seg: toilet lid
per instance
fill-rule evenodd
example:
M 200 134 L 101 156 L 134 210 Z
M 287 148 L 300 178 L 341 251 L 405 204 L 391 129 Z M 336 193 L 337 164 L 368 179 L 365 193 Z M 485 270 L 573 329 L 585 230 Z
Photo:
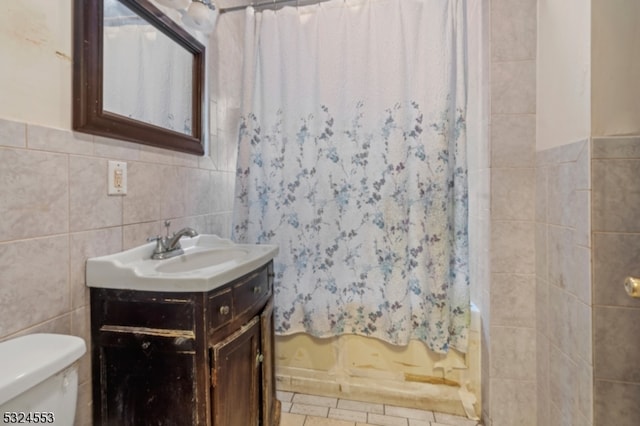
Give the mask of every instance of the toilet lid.
M 84 340 L 76 336 L 43 333 L 27 335 L 0 342 L 0 406 L 43 381 L 68 367 L 81 357 L 86 351 L 86 346 Z

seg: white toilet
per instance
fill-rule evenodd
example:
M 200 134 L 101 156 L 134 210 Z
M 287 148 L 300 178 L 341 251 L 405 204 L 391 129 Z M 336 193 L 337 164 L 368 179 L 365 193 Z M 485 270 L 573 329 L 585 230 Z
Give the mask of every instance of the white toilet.
M 32 413 L 40 413 L 40 423 L 67 426 L 73 425 L 76 408 L 78 381 L 77 361 L 86 351 L 85 340 L 74 336 L 55 334 L 32 334 L 0 342 L 0 416 L 0 422 L 13 423 L 19 422 L 5 416 L 26 416 Z

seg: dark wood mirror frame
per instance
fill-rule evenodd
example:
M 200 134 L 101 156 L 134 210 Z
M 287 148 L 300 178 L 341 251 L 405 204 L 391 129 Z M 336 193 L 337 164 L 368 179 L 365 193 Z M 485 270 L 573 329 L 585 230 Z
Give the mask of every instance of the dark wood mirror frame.
M 202 155 L 204 154 L 204 141 L 203 114 L 205 66 L 204 56 L 205 50 L 203 45 L 147 0 L 118 0 L 192 54 L 194 58 L 193 69 L 192 121 L 193 127 L 192 135 L 181 133 L 133 119 L 103 110 L 103 0 L 74 0 L 74 37 L 73 82 L 73 129 L 82 132 L 156 146 L 168 149 Z

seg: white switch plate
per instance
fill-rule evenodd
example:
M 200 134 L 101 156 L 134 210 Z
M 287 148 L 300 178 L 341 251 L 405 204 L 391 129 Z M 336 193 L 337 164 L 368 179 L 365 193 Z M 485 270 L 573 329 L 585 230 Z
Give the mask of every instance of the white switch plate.
M 119 161 L 108 161 L 108 195 L 125 195 L 127 192 L 127 163 Z

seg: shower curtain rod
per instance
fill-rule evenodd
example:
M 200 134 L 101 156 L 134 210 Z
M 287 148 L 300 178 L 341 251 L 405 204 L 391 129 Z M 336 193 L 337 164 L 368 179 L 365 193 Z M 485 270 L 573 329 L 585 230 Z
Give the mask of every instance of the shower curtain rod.
M 250 6 L 257 10 L 274 9 L 285 6 L 285 5 L 289 4 L 293 6 L 305 6 L 319 3 L 324 2 L 329 0 L 270 0 L 272 1 L 252 2 L 248 5 L 242 6 L 237 6 L 226 8 L 220 8 L 219 11 L 220 14 L 229 12 L 233 12 L 243 10 Z

